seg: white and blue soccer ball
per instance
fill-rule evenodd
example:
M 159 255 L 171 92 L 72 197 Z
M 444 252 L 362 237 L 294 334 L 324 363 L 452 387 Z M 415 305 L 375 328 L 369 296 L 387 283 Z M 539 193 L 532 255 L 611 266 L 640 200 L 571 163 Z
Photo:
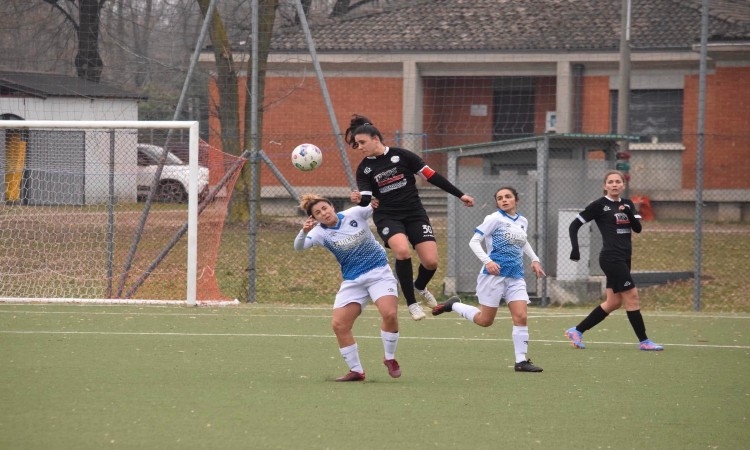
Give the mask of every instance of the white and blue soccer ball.
M 323 156 L 322 152 L 316 145 L 308 143 L 303 143 L 294 148 L 291 155 L 292 164 L 298 169 L 302 171 L 311 171 L 317 168 L 322 164 Z

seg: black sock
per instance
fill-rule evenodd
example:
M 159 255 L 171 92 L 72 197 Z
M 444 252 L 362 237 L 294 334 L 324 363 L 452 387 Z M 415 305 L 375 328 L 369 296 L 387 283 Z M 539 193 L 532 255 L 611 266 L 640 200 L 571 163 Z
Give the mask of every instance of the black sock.
M 424 290 L 429 282 L 432 278 L 436 272 L 436 270 L 430 270 L 425 268 L 421 263 L 418 268 L 418 275 L 414 283 L 414 288 L 418 290 Z
M 414 291 L 413 270 L 411 258 L 403 260 L 396 260 L 395 267 L 396 276 L 401 286 L 401 289 L 408 305 L 416 303 L 416 300 Z
M 647 337 L 645 325 L 641 313 L 639 309 L 634 311 L 627 311 L 627 316 L 632 327 L 634 331 L 640 342 L 648 339 Z
M 598 324 L 605 319 L 609 315 L 601 308 L 601 304 L 591 311 L 589 315 L 576 326 L 577 330 L 582 333 L 592 328 Z

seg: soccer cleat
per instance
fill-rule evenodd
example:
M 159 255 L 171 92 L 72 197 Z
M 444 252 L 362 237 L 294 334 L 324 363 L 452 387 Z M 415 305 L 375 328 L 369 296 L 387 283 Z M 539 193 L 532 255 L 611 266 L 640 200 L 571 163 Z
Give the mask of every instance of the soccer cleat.
M 586 347 L 582 341 L 582 333 L 578 331 L 575 327 L 571 327 L 565 331 L 565 335 L 571 342 L 574 347 L 580 349 L 585 349 Z
M 349 371 L 346 375 L 336 378 L 335 381 L 340 382 L 360 381 L 364 381 L 365 379 L 365 374 L 363 371 L 362 373 L 354 371 Z
M 541 372 L 544 370 L 540 367 L 536 366 L 532 364 L 531 360 L 527 360 L 515 364 L 513 369 L 517 372 Z
M 437 301 L 433 294 L 428 290 L 426 288 L 423 290 L 419 290 L 417 289 L 416 291 L 420 296 L 425 304 L 431 308 L 437 307 L 438 305 Z
M 639 345 L 639 349 L 643 351 L 661 351 L 665 348 L 664 347 L 653 342 L 649 339 L 640 342 Z
M 413 320 L 418 321 L 424 319 L 426 316 L 420 305 L 418 303 L 414 303 L 410 305 L 408 305 L 408 309 L 413 319 Z
M 447 301 L 443 303 L 438 305 L 432 309 L 432 315 L 436 316 L 441 314 L 445 312 L 449 312 L 452 311 L 452 308 L 455 303 L 460 303 L 460 298 L 456 296 L 451 296 Z
M 398 378 L 401 376 L 401 372 L 400 367 L 398 363 L 395 359 L 384 359 L 383 363 L 387 367 L 389 375 L 393 378 Z

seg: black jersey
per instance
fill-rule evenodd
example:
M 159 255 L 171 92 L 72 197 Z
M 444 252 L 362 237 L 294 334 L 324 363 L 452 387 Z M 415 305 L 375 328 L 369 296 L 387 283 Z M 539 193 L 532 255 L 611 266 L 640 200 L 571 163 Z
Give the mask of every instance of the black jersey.
M 358 190 L 364 195 L 371 195 L 379 200 L 379 206 L 375 209 L 374 216 L 385 215 L 399 215 L 403 213 L 426 213 L 418 193 L 415 176 L 427 166 L 423 159 L 413 152 L 398 147 L 386 147 L 385 154 L 374 157 L 368 157 L 363 159 L 357 168 L 356 175 Z
M 640 217 L 634 213 L 635 207 L 631 200 L 622 198 L 618 201 L 614 201 L 605 196 L 598 199 L 589 204 L 578 216 L 581 221 L 585 223 L 595 221 L 602 235 L 603 245 L 600 255 L 601 259 L 612 261 L 630 260 L 632 252 L 632 231 L 640 232 L 641 226 L 639 221 Z M 619 207 L 624 204 L 630 208 L 631 214 L 619 210 Z

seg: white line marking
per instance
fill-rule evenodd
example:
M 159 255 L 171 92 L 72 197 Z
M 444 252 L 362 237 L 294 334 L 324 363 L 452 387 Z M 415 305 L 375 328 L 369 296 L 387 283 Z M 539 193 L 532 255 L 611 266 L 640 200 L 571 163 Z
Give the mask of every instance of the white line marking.
M 334 335 L 294 334 L 250 333 L 194 333 L 172 332 L 115 332 L 93 331 L 47 331 L 25 330 L 0 330 L 0 334 L 6 334 L 75 335 L 149 336 L 190 337 L 240 337 L 303 338 L 334 339 Z M 400 336 L 399 340 L 448 341 L 495 342 L 511 342 L 511 339 L 503 338 L 485 338 L 451 337 Z M 750 349 L 750 346 L 738 345 L 683 344 L 661 343 L 666 347 L 711 348 L 734 349 Z M 587 345 L 593 344 L 610 345 L 625 345 L 634 347 L 638 344 L 630 342 L 592 341 L 586 341 Z M 532 343 L 570 344 L 568 340 L 533 340 Z M 356 336 L 357 339 L 375 339 L 380 340 L 381 336 L 363 336 Z
M 71 305 L 71 309 L 67 311 L 24 310 L 6 309 L 0 303 L 0 314 L 63 314 L 102 315 L 153 316 L 181 316 L 192 317 L 199 316 L 220 317 L 219 313 L 202 312 L 205 308 L 195 309 L 177 308 L 184 312 L 167 313 L 144 311 L 152 308 L 163 309 L 169 307 L 149 305 L 145 308 L 141 308 L 137 311 L 94 311 L 80 310 L 81 305 Z M 651 317 L 681 318 L 688 319 L 733 319 L 746 320 L 750 319 L 750 314 L 729 314 L 680 313 L 646 312 Z M 221 308 L 222 311 L 235 311 L 241 314 L 229 315 L 229 317 L 244 317 L 315 318 L 325 317 L 330 319 L 330 314 L 324 316 L 312 315 L 301 315 L 277 314 L 270 312 L 263 313 L 252 311 L 255 307 L 251 306 L 244 309 Z M 530 310 L 528 318 L 585 317 L 589 311 L 574 312 L 544 311 Z M 332 312 L 332 307 L 301 307 L 291 306 L 277 307 L 265 305 L 257 309 L 276 311 L 323 311 Z M 376 309 L 372 306 L 364 311 L 362 318 L 378 318 Z M 441 317 L 431 317 L 430 320 L 461 320 L 456 316 L 449 315 Z M 498 315 L 496 320 L 509 320 L 510 316 Z M 614 316 L 625 313 L 619 310 L 609 315 Z M 99 307 L 112 305 L 85 305 Z M 21 306 L 46 306 L 24 304 Z M 405 314 L 407 310 L 404 307 L 401 311 Z

